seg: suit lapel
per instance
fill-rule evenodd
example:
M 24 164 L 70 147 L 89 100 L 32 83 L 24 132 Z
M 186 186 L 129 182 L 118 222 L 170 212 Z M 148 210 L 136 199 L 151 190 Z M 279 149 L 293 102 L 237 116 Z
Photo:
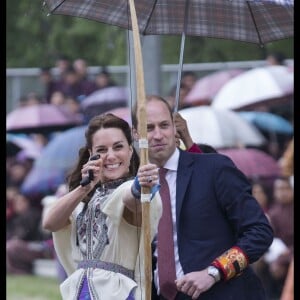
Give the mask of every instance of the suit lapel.
M 176 220 L 179 220 L 179 217 L 184 197 L 188 184 L 192 175 L 191 169 L 194 163 L 192 155 L 188 155 L 185 151 L 181 150 L 180 149 L 180 153 L 177 172 L 176 197 Z M 176 226 L 178 227 L 178 223 Z

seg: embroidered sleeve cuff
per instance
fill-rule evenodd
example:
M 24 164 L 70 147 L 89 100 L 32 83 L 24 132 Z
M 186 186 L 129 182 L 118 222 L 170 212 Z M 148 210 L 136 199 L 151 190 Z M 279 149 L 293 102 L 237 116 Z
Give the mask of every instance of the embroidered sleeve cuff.
M 139 199 L 141 198 L 141 187 L 137 177 L 135 177 L 134 181 L 131 187 L 131 192 L 134 197 L 134 198 Z M 159 190 L 160 188 L 160 184 L 155 184 L 151 189 L 151 196 L 150 200 L 152 200 L 155 195 Z
M 241 273 L 248 265 L 248 259 L 245 253 L 240 248 L 235 246 L 225 252 L 220 256 L 213 261 L 212 265 L 218 268 L 222 273 L 222 278 L 226 281 Z
M 141 188 L 140 184 L 138 180 L 138 177 L 135 177 L 134 181 L 131 187 L 131 192 L 134 197 L 134 198 L 139 199 L 140 199 L 141 195 Z

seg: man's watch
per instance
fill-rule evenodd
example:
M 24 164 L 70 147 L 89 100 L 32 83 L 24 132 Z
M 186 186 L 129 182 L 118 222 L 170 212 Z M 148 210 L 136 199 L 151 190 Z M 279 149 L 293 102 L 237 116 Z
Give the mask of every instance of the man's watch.
M 219 269 L 214 266 L 210 266 L 207 268 L 208 274 L 208 275 L 212 276 L 214 278 L 215 282 L 217 282 L 221 280 L 221 274 L 219 270 Z

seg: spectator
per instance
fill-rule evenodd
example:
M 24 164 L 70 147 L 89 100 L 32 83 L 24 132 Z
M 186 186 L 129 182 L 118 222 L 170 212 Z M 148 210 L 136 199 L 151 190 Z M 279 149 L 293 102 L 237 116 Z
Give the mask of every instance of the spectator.
M 20 161 L 14 160 L 16 161 L 12 161 L 7 170 L 7 182 L 12 185 L 14 185 L 18 187 L 20 187 L 28 173 L 29 172 L 32 165 L 27 163 L 26 161 Z
M 272 288 L 273 296 L 279 297 L 282 291 L 286 276 L 288 272 L 288 268 L 293 256 L 294 250 L 294 193 L 288 177 L 280 177 L 275 180 L 273 186 L 273 202 L 268 212 L 269 218 L 274 231 L 274 235 L 275 239 L 278 239 L 278 246 L 279 242 L 283 244 L 277 252 L 273 259 L 269 259 L 268 264 L 273 283 Z
M 78 80 L 79 84 L 80 85 L 83 92 L 82 97 L 85 97 L 89 95 L 94 92 L 97 88 L 95 81 L 90 79 L 88 75 L 88 66 L 86 60 L 81 58 L 78 58 L 73 62 L 73 66 L 78 76 Z
M 58 81 L 62 80 L 63 75 L 72 64 L 71 65 L 71 61 L 69 57 L 63 54 L 59 54 L 61 55 L 58 55 L 55 62 L 55 66 L 57 69 L 58 73 L 57 77 Z
M 185 103 L 185 100 L 184 100 L 188 92 L 189 91 L 187 87 L 184 83 L 180 83 L 178 105 L 177 109 L 179 110 L 185 108 L 190 107 L 190 104 Z M 175 84 L 171 89 L 166 98 L 173 111 L 175 109 L 176 101 L 176 91 L 177 87 Z
M 285 55 L 281 52 L 272 52 L 267 55 L 266 60 L 267 65 L 285 65 Z
M 33 270 L 33 263 L 36 258 L 47 258 L 52 257 L 52 249 L 48 242 L 43 240 L 44 239 L 43 234 L 40 229 L 41 213 L 38 209 L 31 205 L 30 200 L 23 194 L 19 193 L 13 201 L 13 207 L 15 214 L 11 222 L 11 226 L 7 232 L 6 251 L 6 270 L 8 274 L 32 274 Z
M 108 87 L 116 86 L 116 84 L 114 80 L 112 79 L 111 75 L 106 68 L 102 68 L 101 72 L 98 73 L 95 78 L 96 89 L 99 90 Z
M 75 59 L 73 63 L 73 66 L 78 75 L 79 80 L 89 80 L 88 71 L 88 66 L 86 60 L 81 58 L 77 58 L 79 59 Z
M 57 81 L 54 78 L 51 72 L 51 68 L 49 67 L 44 67 L 40 69 L 40 71 L 39 78 L 44 88 L 44 96 L 46 104 L 51 102 L 50 100 L 52 96 L 53 93 L 59 89 L 59 85 Z
M 294 138 L 292 138 L 289 142 L 282 155 L 279 159 L 278 162 L 281 169 L 281 174 L 290 178 L 291 183 L 293 184 L 294 168 Z
M 196 82 L 198 78 L 195 72 L 191 71 L 185 71 L 187 72 L 183 72 L 181 79 L 181 83 L 186 87 L 187 90 L 187 94 L 190 91 Z
M 65 99 L 64 104 L 64 108 L 69 112 L 75 116 L 76 116 L 79 122 L 83 123 L 84 121 L 84 116 L 81 110 L 80 101 L 77 99 L 71 96 L 67 96 Z
M 40 95 L 35 92 L 31 92 L 20 98 L 19 105 L 21 107 L 27 106 L 38 105 L 42 103 L 44 103 L 43 99 Z

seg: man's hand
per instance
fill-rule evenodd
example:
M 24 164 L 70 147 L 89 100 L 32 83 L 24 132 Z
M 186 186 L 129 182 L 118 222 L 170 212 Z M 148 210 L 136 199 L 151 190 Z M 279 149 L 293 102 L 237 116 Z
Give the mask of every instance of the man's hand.
M 198 299 L 199 295 L 204 292 L 211 288 L 215 283 L 215 281 L 213 277 L 209 275 L 208 274 L 207 269 L 201 271 L 188 273 L 183 276 L 175 281 L 178 291 L 179 291 L 188 295 L 194 299 L 194 300 Z

